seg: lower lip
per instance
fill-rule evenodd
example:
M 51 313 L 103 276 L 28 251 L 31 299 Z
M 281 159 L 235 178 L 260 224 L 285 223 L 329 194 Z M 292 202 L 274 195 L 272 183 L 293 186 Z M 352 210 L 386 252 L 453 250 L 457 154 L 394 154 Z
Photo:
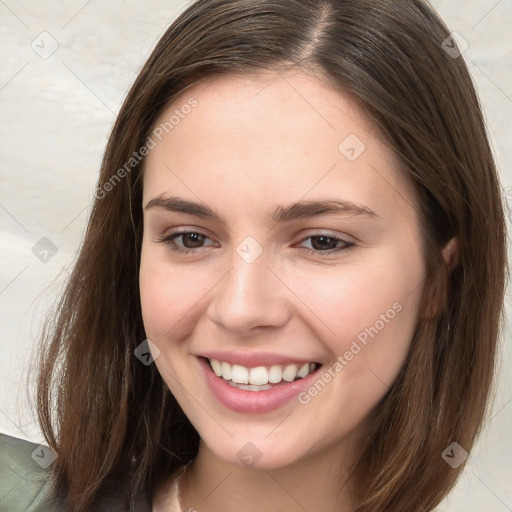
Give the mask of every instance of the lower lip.
M 260 391 L 249 391 L 240 389 L 232 386 L 219 376 L 218 378 L 211 368 L 206 358 L 198 357 L 199 363 L 207 383 L 212 393 L 222 405 L 236 412 L 251 413 L 264 413 L 273 411 L 283 406 L 294 398 L 302 391 L 309 387 L 316 378 L 319 368 L 304 378 L 288 383 L 276 385 L 271 389 Z

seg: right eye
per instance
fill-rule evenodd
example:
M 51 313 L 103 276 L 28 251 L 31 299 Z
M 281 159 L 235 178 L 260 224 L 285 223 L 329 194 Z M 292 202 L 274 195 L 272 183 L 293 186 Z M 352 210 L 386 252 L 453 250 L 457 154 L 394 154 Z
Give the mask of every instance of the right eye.
M 157 242 L 165 245 L 172 251 L 179 253 L 195 253 L 204 246 L 205 241 L 209 240 L 213 243 L 207 245 L 214 245 L 214 242 L 204 234 L 196 232 L 187 232 L 183 231 L 168 234 L 158 237 Z

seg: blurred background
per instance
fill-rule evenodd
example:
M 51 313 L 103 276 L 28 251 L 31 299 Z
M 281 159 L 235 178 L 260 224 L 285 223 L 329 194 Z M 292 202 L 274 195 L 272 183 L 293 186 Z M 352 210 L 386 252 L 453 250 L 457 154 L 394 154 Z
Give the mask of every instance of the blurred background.
M 79 0 L 0 0 L 0 181 L 0 265 L 0 432 L 40 443 L 43 439 L 31 411 L 27 392 L 35 374 L 29 363 L 39 335 L 45 313 L 55 302 L 77 254 L 84 231 L 106 141 L 120 106 L 135 77 L 157 41 L 174 18 L 192 2 L 183 0 L 115 1 Z M 504 197 L 512 203 L 512 0 L 432 0 L 432 4 L 455 34 L 479 92 L 502 181 Z M 471 454 L 465 471 L 454 491 L 438 510 L 473 512 L 512 512 L 512 355 L 508 321 L 504 329 L 504 339 L 495 399 L 482 436 Z M 511 297 L 507 294 L 507 317 L 511 318 Z

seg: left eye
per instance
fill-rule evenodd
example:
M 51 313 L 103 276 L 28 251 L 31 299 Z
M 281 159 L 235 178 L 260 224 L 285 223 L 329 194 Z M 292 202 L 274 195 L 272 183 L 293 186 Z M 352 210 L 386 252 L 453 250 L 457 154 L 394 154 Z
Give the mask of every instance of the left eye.
M 338 251 L 349 248 L 354 245 L 353 242 L 348 241 L 338 237 L 333 236 L 321 235 L 315 235 L 304 238 L 301 243 L 308 243 L 310 248 L 306 247 L 307 252 L 321 252 L 326 253 Z
M 188 233 L 175 234 L 172 238 L 176 240 L 180 238 L 183 245 L 187 248 L 192 249 L 201 247 L 204 242 L 207 238 L 206 236 L 199 233 L 192 232 Z

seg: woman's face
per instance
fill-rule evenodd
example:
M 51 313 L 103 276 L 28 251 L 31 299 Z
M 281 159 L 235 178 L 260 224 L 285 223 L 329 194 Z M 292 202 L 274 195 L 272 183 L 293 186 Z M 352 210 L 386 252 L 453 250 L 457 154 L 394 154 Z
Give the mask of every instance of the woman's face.
M 195 85 L 180 95 L 157 121 L 146 160 L 143 187 L 144 230 L 140 276 L 142 308 L 147 337 L 160 350 L 155 362 L 160 374 L 209 449 L 226 462 L 275 468 L 322 454 L 333 454 L 350 438 L 364 437 L 364 421 L 386 393 L 406 360 L 419 312 L 419 302 L 425 275 L 416 205 L 412 192 L 399 173 L 392 153 L 350 96 L 341 94 L 302 72 L 279 74 L 265 72 L 253 77 L 223 76 Z

